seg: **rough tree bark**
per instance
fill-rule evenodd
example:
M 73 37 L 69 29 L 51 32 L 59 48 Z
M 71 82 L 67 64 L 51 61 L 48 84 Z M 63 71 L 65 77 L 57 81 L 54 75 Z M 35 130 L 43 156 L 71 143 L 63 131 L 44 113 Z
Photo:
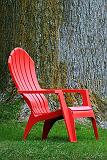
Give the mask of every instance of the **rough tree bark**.
M 66 63 L 67 67 L 67 84 L 69 87 L 74 86 L 78 86 L 78 82 L 83 84 L 87 87 L 90 88 L 102 96 L 107 96 L 107 1 L 103 0 L 65 0 L 63 3 L 64 8 L 63 9 L 63 14 L 64 12 L 63 19 L 64 21 L 62 26 L 60 28 L 60 39 L 59 43 L 60 53 L 60 59 L 61 61 Z
M 44 88 L 45 86 L 49 87 L 64 86 L 73 87 L 77 86 L 79 82 L 83 83 L 87 87 L 92 89 L 105 97 L 107 94 L 107 28 L 107 4 L 105 0 L 89 0 L 85 1 L 77 0 L 53 0 L 55 1 L 47 0 L 42 0 L 38 1 L 32 0 L 0 0 L 0 24 L 1 28 L 0 37 L 0 75 L 1 73 L 0 83 L 1 89 L 4 83 L 5 86 L 7 79 L 7 60 L 9 53 L 13 48 L 18 46 L 23 48 L 28 51 L 35 60 L 39 79 Z M 6 74 L 4 77 L 4 69 Z M 65 81 L 67 76 L 67 82 Z
M 35 61 L 39 80 L 42 85 L 42 87 L 56 87 L 66 84 L 66 77 L 65 79 L 66 71 L 66 67 L 63 63 L 58 61 L 58 41 L 59 31 L 58 29 L 60 25 L 62 16 L 62 7 L 61 0 L 55 0 L 53 1 L 49 0 L 43 1 L 45 0 L 36 0 L 38 1 L 32 0 L 1 0 L 0 3 L 0 23 L 1 28 L 0 35 L 0 45 L 1 43 L 0 52 L 0 61 L 2 65 L 0 65 L 1 71 L 0 69 L 1 76 L 3 73 L 3 77 L 1 81 L 0 86 L 4 88 L 7 84 L 8 79 L 7 72 L 7 59 L 11 50 L 16 47 L 21 47 L 25 49 L 32 57 Z M 4 72 L 5 70 L 6 76 L 6 77 L 4 77 Z M 61 73 L 61 70 L 65 71 Z M 4 70 L 4 65 L 6 69 Z M 5 79 L 7 78 L 7 82 Z

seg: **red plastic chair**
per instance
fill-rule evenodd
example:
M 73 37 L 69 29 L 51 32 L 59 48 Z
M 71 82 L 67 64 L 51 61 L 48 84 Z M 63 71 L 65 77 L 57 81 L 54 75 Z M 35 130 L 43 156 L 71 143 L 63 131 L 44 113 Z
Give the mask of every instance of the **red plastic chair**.
M 46 139 L 51 128 L 56 121 L 64 118 L 70 142 L 76 142 L 77 140 L 76 136 L 75 123 L 75 118 L 87 117 L 91 118 L 95 136 L 97 140 L 98 138 L 98 134 L 95 117 L 90 103 L 88 90 L 86 89 L 41 89 L 38 83 L 38 82 L 35 71 L 34 62 L 31 58 L 27 53 L 26 51 L 21 48 L 15 48 L 11 53 L 8 60 L 8 64 L 11 75 L 14 82 L 19 93 L 21 94 L 31 110 L 31 114 L 27 123 L 24 133 L 24 140 L 26 139 L 33 125 L 40 121 L 44 121 L 44 125 L 43 130 L 42 139 Z M 64 92 L 76 92 L 81 94 L 83 103 L 82 106 L 76 107 L 67 107 L 64 97 Z M 49 108 L 48 103 L 48 101 L 44 95 L 45 94 L 53 94 L 51 93 L 57 94 L 59 99 L 60 105 L 60 109 L 57 110 L 52 112 Z

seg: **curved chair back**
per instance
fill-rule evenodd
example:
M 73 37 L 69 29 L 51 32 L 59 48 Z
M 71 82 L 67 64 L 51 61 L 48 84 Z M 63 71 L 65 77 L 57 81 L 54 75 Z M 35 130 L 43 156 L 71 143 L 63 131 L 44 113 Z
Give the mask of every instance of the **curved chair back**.
M 15 48 L 11 53 L 8 60 L 8 64 L 11 75 L 13 80 L 15 84 L 17 89 L 20 90 L 28 91 L 29 90 L 36 90 L 41 89 L 38 82 L 36 75 L 35 69 L 34 62 L 31 58 L 26 51 L 21 48 Z M 25 100 L 31 109 L 31 111 L 32 111 L 36 114 L 46 113 L 50 112 L 48 105 L 48 102 L 46 98 L 43 94 L 23 94 L 23 96 Z

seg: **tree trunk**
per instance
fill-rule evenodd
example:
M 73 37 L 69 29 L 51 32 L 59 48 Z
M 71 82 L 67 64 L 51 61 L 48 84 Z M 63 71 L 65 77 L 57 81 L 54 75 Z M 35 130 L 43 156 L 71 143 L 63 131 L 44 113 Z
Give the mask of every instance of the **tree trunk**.
M 63 9 L 64 16 L 63 14 L 63 23 L 61 27 L 60 25 L 60 39 L 59 43 L 60 55 L 60 60 L 67 65 L 67 84 L 69 87 L 74 86 L 74 87 L 78 87 L 78 83 L 80 83 L 96 92 L 102 96 L 107 96 L 107 2 L 104 0 L 72 0 L 65 0 L 63 4 L 64 8 Z
M 1 74 L 0 83 L 0 88 L 4 88 L 7 84 L 8 79 L 7 68 L 7 59 L 11 50 L 16 47 L 21 47 L 25 49 L 32 57 L 35 60 L 37 69 L 38 77 L 40 82 L 43 87 L 54 87 L 59 86 L 78 87 L 78 83 L 82 83 L 87 87 L 98 93 L 103 96 L 107 96 L 107 43 L 107 30 L 106 32 L 107 24 L 107 5 L 105 0 L 89 0 L 85 1 L 75 0 L 53 0 L 55 1 L 47 0 L 42 0 L 38 1 L 32 0 L 6 0 L 8 1 L 0 0 L 0 24 L 1 28 L 0 37 L 0 76 Z
M 102 96 L 107 96 L 107 28 L 107 3 L 103 0 L 0 0 L 0 28 L 1 26 L 0 35 L 0 90 L 2 90 L 9 86 L 9 77 L 7 65 L 7 60 L 11 50 L 16 47 L 21 47 L 27 51 L 36 63 L 36 69 L 39 81 L 42 87 L 48 88 L 65 87 L 79 87 L 82 85 L 85 87 L 89 88 L 98 93 Z M 75 96 L 69 100 L 71 106 L 71 101 L 75 100 Z M 96 95 L 94 98 L 98 99 Z
M 66 84 L 66 77 L 65 79 L 66 71 L 66 67 L 63 63 L 58 61 L 58 42 L 59 30 L 58 30 L 61 22 L 62 16 L 62 9 L 61 0 L 53 0 L 55 1 L 48 0 L 44 1 L 44 0 L 37 1 L 33 0 L 5 0 L 7 1 L 1 0 L 0 3 L 0 10 L 1 14 L 0 20 L 1 32 L 0 45 L 1 43 L 0 52 L 0 73 L 2 76 L 2 78 L 0 82 L 0 87 L 1 89 L 6 87 L 8 79 L 7 62 L 8 57 L 11 50 L 16 47 L 21 47 L 25 49 L 31 56 L 35 61 L 36 63 L 36 67 L 38 75 L 38 78 L 43 88 L 44 87 L 56 87 Z M 63 69 L 65 72 L 60 73 Z M 4 75 L 5 72 L 5 77 Z

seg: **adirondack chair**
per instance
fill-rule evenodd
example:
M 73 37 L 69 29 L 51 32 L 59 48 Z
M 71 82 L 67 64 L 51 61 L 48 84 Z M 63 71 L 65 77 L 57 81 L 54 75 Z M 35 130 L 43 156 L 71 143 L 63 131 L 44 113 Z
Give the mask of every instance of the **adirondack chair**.
M 53 125 L 57 120 L 64 119 L 70 143 L 71 142 L 75 142 L 77 141 L 75 125 L 75 119 L 78 118 L 84 117 L 88 117 L 91 119 L 94 132 L 96 139 L 98 139 L 98 133 L 96 123 L 95 116 L 93 112 L 89 98 L 89 94 L 87 89 L 41 89 L 38 82 L 36 75 L 34 64 L 34 62 L 31 58 L 26 51 L 21 48 L 15 48 L 11 53 L 8 60 L 8 65 L 10 72 L 11 75 L 17 89 L 18 89 L 18 93 L 20 93 L 21 94 L 28 105 L 31 111 L 31 114 L 27 123 L 24 133 L 23 139 L 26 140 L 27 137 L 33 125 L 40 121 L 44 121 L 43 131 L 42 135 L 42 139 L 45 140 L 47 137 L 49 132 Z M 82 106 L 72 107 L 67 107 L 64 96 L 64 93 L 68 93 L 66 92 L 72 93 L 76 93 L 76 92 L 81 94 L 83 103 Z M 58 96 L 60 104 L 60 109 L 59 109 L 55 111 L 50 111 L 48 104 L 48 101 L 44 94 L 55 94 Z

